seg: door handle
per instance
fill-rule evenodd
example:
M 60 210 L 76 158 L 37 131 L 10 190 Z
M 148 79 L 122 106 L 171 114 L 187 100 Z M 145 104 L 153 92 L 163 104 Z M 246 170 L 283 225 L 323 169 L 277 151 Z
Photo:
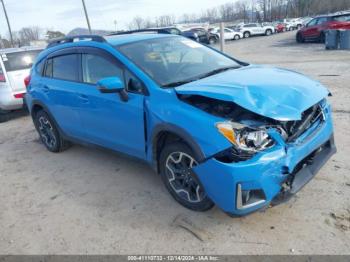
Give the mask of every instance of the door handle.
M 88 103 L 89 101 L 88 96 L 83 94 L 79 94 L 78 96 L 80 100 L 84 103 Z
M 43 85 L 43 92 L 48 93 L 50 89 L 47 85 Z

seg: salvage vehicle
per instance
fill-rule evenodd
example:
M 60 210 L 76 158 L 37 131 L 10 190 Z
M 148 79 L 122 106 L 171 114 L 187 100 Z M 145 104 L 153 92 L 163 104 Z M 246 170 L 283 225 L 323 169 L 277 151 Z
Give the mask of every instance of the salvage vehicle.
M 36 57 L 42 49 L 30 47 L 23 47 L 19 48 L 15 48 L 1 49 L 0 52 L 0 123 L 8 120 L 9 114 L 11 111 L 16 110 L 23 108 L 23 98 L 26 91 L 25 86 L 23 82 L 24 78 L 28 75 L 31 68 Z
M 329 91 L 321 84 L 301 74 L 289 70 L 245 63 L 207 46 L 180 36 L 165 34 L 131 34 L 104 37 L 96 36 L 86 36 L 68 37 L 54 41 L 40 54 L 27 82 L 26 102 L 42 142 L 48 150 L 55 153 L 67 149 L 72 142 L 95 145 L 123 153 L 149 163 L 160 176 L 170 194 L 183 206 L 195 211 L 205 211 L 216 205 L 228 214 L 241 216 L 286 201 L 304 187 L 335 152 L 331 111 L 327 98 Z
M 245 39 L 246 38 L 256 35 L 264 35 L 268 36 L 272 35 L 275 31 L 275 30 L 274 26 L 270 25 L 265 25 L 257 23 L 251 23 L 249 24 L 245 24 L 240 27 L 240 32 L 242 32 Z
M 341 29 L 345 29 L 350 30 L 350 12 L 347 13 L 338 14 L 332 15 L 320 16 L 313 19 L 306 24 L 305 27 L 301 28 L 296 35 L 296 40 L 299 44 L 307 41 L 315 41 L 323 43 L 325 42 L 325 36 L 327 30 Z

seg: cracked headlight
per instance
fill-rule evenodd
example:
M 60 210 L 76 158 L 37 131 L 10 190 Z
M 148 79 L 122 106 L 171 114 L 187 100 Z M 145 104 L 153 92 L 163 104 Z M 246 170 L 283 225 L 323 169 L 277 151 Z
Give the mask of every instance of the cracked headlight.
M 221 134 L 233 144 L 237 149 L 248 152 L 256 152 L 264 150 L 271 147 L 275 144 L 274 140 L 269 136 L 265 129 L 253 128 L 237 123 L 231 122 L 223 122 L 221 123 L 217 123 L 216 126 Z

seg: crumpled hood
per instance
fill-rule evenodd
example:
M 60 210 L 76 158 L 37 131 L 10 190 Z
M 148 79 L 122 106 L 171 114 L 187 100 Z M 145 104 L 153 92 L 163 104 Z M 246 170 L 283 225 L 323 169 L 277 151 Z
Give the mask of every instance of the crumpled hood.
M 206 78 L 177 87 L 175 89 L 177 93 L 187 95 L 199 95 L 226 101 L 231 101 L 246 109 L 263 116 L 282 121 L 300 120 L 302 112 L 319 102 L 329 94 L 328 90 L 318 82 L 312 80 L 301 74 L 288 70 L 264 66 L 251 65 L 234 70 L 231 70 Z

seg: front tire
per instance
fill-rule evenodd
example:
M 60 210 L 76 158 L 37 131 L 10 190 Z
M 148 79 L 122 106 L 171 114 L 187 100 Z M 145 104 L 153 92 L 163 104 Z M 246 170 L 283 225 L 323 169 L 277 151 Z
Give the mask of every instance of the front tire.
M 297 33 L 296 37 L 296 41 L 299 43 L 304 43 L 305 41 L 305 40 L 301 33 L 299 33 L 301 32 Z
M 240 40 L 240 36 L 239 35 L 235 35 L 234 38 L 234 40 Z
M 160 173 L 163 182 L 169 192 L 176 201 L 186 208 L 196 211 L 206 211 L 212 208 L 214 204 L 207 195 L 198 179 L 192 170 L 192 168 L 198 164 L 198 158 L 188 146 L 181 142 L 175 142 L 165 146 L 160 155 L 159 161 Z
M 213 38 L 209 38 L 209 43 L 210 45 L 214 45 L 216 42 L 217 41 Z
M 57 153 L 62 151 L 68 148 L 70 144 L 62 138 L 55 124 L 49 116 L 44 110 L 40 110 L 35 114 L 34 119 L 34 123 L 37 130 L 39 134 L 41 140 L 47 149 L 51 152 Z
M 251 36 L 250 32 L 244 32 L 244 38 L 249 38 Z
M 268 36 L 272 35 L 272 30 L 268 29 L 267 31 L 266 29 L 265 35 Z

